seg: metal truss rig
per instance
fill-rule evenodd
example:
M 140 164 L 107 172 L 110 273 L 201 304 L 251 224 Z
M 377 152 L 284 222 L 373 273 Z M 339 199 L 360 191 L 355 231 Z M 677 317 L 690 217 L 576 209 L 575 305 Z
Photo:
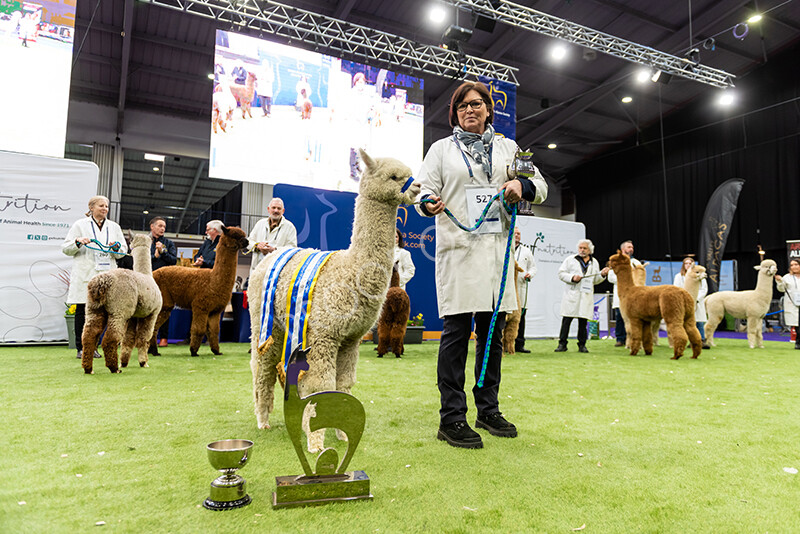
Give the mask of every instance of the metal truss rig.
M 724 71 L 697 64 L 686 58 L 681 58 L 592 29 L 506 0 L 444 0 L 453 5 L 492 18 L 512 26 L 568 41 L 613 56 L 660 70 L 665 73 L 721 88 L 732 87 L 735 76 Z
M 463 55 L 436 46 L 420 44 L 405 38 L 267 0 L 142 0 L 148 3 L 229 23 L 236 27 L 266 34 L 277 35 L 304 43 L 327 52 L 336 51 L 347 59 L 364 62 L 373 61 L 398 66 L 403 70 L 454 78 L 482 75 L 518 85 L 515 72 L 519 69 L 468 55 Z

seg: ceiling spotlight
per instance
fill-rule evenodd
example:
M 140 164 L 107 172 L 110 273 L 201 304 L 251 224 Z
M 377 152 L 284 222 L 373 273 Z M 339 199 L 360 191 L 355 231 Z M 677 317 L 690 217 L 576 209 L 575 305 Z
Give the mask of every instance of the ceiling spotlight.
M 553 149 L 557 148 L 557 144 L 555 143 L 549 143 L 547 146 L 547 148 L 552 150 Z
M 208 79 L 213 80 L 215 79 L 215 75 L 212 73 L 208 73 L 210 74 L 207 74 Z
M 656 69 L 650 78 L 652 82 L 657 82 L 661 83 L 665 85 L 669 83 L 672 79 L 672 75 L 662 72 L 660 69 Z
M 651 76 L 651 70 L 647 68 L 642 68 L 637 72 L 636 76 L 636 80 L 641 83 L 647 81 Z
M 435 24 L 439 24 L 443 22 L 446 17 L 446 13 L 443 7 L 439 5 L 435 5 L 430 9 L 429 14 L 429 20 Z
M 567 53 L 567 48 L 563 45 L 559 44 L 554 46 L 551 50 L 551 57 L 556 60 L 561 60 L 565 57 Z
M 734 96 L 732 92 L 728 91 L 724 91 L 720 97 L 718 103 L 723 106 L 728 106 L 732 104 L 734 100 Z
M 443 48 L 463 54 L 462 43 L 468 42 L 474 32 L 470 29 L 453 24 L 452 23 L 445 31 L 442 36 Z
M 756 14 L 747 19 L 748 24 L 749 23 L 755 23 L 761 21 L 763 17 L 762 16 L 761 14 Z
M 662 73 L 662 71 L 658 69 L 656 69 L 652 74 L 650 78 L 652 82 L 657 82 L 659 79 Z
M 629 96 L 624 96 L 621 100 L 622 103 L 631 103 L 633 99 Z
M 164 162 L 166 156 L 162 155 L 149 153 L 145 153 L 144 158 L 145 160 L 154 161 Z
M 155 166 L 151 169 L 156 172 L 160 171 L 160 168 L 156 166 Z
M 150 213 L 149 212 L 148 210 L 143 210 L 142 213 L 146 215 Z

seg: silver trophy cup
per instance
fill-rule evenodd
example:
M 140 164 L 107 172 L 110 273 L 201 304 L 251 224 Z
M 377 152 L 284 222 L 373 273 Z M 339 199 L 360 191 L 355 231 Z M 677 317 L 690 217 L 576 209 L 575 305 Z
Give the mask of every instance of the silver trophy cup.
M 217 511 L 228 510 L 245 506 L 251 502 L 251 498 L 246 492 L 246 483 L 245 479 L 234 473 L 245 465 L 249 458 L 250 450 L 253 445 L 252 441 L 237 439 L 229 439 L 212 442 L 207 445 L 208 459 L 212 466 L 223 474 L 211 483 L 210 496 L 204 501 L 203 506 L 208 509 Z

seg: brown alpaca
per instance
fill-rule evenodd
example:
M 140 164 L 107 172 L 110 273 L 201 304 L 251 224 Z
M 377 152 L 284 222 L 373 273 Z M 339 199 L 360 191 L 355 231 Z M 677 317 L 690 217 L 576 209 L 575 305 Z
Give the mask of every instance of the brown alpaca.
M 246 118 L 245 114 L 249 115 L 252 119 L 251 104 L 254 96 L 256 75 L 249 71 L 246 78 L 245 85 L 240 85 L 231 83 L 230 90 L 239 105 L 240 106 L 243 118 Z
M 518 306 L 515 311 L 507 313 L 506 318 L 506 324 L 503 333 L 503 342 L 504 352 L 511 354 L 515 354 L 515 343 L 521 319 L 521 315 L 522 309 L 517 285 L 516 284 L 517 275 L 524 271 L 515 260 L 515 274 L 513 278 L 515 282 L 515 289 Z
M 651 329 L 649 324 L 663 317 L 666 322 L 668 333 L 675 342 L 673 360 L 682 357 L 688 339 L 691 343 L 693 358 L 697 358 L 702 350 L 701 337 L 695 323 L 695 304 L 688 292 L 682 288 L 669 285 L 651 287 L 634 285 L 629 256 L 619 252 L 609 258 L 609 265 L 618 277 L 618 291 L 622 313 L 627 317 L 631 328 L 628 333 L 631 338 L 630 355 L 636 355 L 643 344 L 646 355 L 652 354 L 653 344 Z
M 408 295 L 399 285 L 399 273 L 394 267 L 391 279 L 390 286 L 387 292 L 377 327 L 378 331 L 378 345 L 376 349 L 380 358 L 390 350 L 399 359 L 404 352 L 404 346 L 403 342 L 410 313 L 410 303 Z
M 155 331 L 168 319 L 172 309 L 176 305 L 192 311 L 190 351 L 192 356 L 197 356 L 203 335 L 207 335 L 209 346 L 214 354 L 219 355 L 219 330 L 220 316 L 230 300 L 236 276 L 238 250 L 247 250 L 248 240 L 244 232 L 238 227 L 223 227 L 223 234 L 217 246 L 216 259 L 212 269 L 203 269 L 179 266 L 168 266 L 157 270 L 152 274 L 163 296 L 163 305 L 157 319 Z M 150 342 L 151 350 L 155 350 L 156 338 L 154 334 Z
M 93 374 L 93 357 L 100 335 L 106 330 L 102 344 L 106 365 L 112 373 L 120 373 L 119 362 L 123 368 L 127 366 L 134 346 L 138 348 L 138 359 L 141 367 L 148 367 L 147 344 L 153 334 L 155 322 L 162 303 L 161 295 L 152 276 L 150 249 L 151 238 L 146 234 L 138 234 L 132 239 L 131 248 L 135 270 L 116 269 L 96 275 L 89 281 L 86 311 L 86 321 L 82 334 L 83 351 L 82 366 L 86 374 Z M 118 360 L 118 346 L 122 342 L 121 361 Z

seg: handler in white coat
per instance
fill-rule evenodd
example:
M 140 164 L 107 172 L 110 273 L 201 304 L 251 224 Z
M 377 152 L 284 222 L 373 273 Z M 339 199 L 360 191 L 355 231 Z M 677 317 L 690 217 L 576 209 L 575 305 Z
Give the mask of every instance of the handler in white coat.
M 587 339 L 587 322 L 593 313 L 594 297 L 594 286 L 604 281 L 610 269 L 606 267 L 601 270 L 596 259 L 592 257 L 594 246 L 590 240 L 584 239 L 578 242 L 577 247 L 578 252 L 576 256 L 566 258 L 560 267 L 558 273 L 559 279 L 566 284 L 561 303 L 562 324 L 559 337 L 559 344 L 554 352 L 563 352 L 567 350 L 567 338 L 573 317 L 578 319 L 578 344 L 579 352 L 587 353 L 586 343 Z
M 109 208 L 109 200 L 104 196 L 99 195 L 91 198 L 88 203 L 89 210 L 84 218 L 80 219 L 73 224 L 62 245 L 62 252 L 73 258 L 67 303 L 76 305 L 75 319 L 74 323 L 77 354 L 78 359 L 82 357 L 82 332 L 85 321 L 85 306 L 88 298 L 87 289 L 88 283 L 96 274 L 117 268 L 116 259 L 124 257 L 128 251 L 125 238 L 119 225 L 115 222 L 107 219 Z M 104 245 L 116 247 L 114 252 L 106 253 L 91 248 L 99 248 L 96 243 L 92 243 L 93 238 Z M 101 357 L 96 351 L 94 357 Z
M 524 347 L 525 339 L 525 322 L 527 306 L 528 292 L 530 282 L 537 272 L 537 267 L 533 257 L 533 253 L 529 247 L 521 243 L 521 232 L 519 228 L 515 228 L 514 243 L 515 241 L 515 261 L 522 271 L 517 274 L 517 291 L 520 300 L 519 305 L 521 309 L 520 321 L 517 334 L 515 341 L 515 351 L 522 353 L 530 353 L 530 351 Z
M 791 259 L 789 265 L 789 272 L 782 277 L 779 275 L 775 277 L 776 281 L 776 288 L 787 295 L 783 298 L 784 321 L 787 326 L 791 326 L 795 333 L 795 349 L 800 350 L 800 332 L 798 332 L 798 326 L 800 315 L 800 259 Z
M 696 308 L 695 312 L 696 326 L 700 332 L 704 349 L 710 349 L 710 346 L 706 344 L 704 326 L 707 321 L 707 315 L 705 307 L 704 300 L 708 292 L 708 286 L 705 278 L 701 280 L 696 300 Z M 675 275 L 673 285 L 679 287 L 684 288 L 686 279 L 686 273 L 692 269 L 695 263 L 693 257 L 687 257 L 683 259 L 681 271 Z
M 436 216 L 436 257 L 435 274 L 439 314 L 444 320 L 438 357 L 437 380 L 441 398 L 440 425 L 437 437 L 455 447 L 482 448 L 482 439 L 466 422 L 465 367 L 474 313 L 477 354 L 484 355 L 492 312 L 498 300 L 509 222 L 506 212 L 496 202 L 479 230 L 471 233 L 461 230 L 444 214 L 445 205 L 458 220 L 467 226 L 472 226 L 492 196 L 503 189 L 506 202 L 515 203 L 523 198 L 539 204 L 546 198 L 547 184 L 536 169 L 533 179 L 522 177 L 509 180 L 507 169 L 513 162 L 518 147 L 513 141 L 496 135 L 491 124 L 493 119 L 492 100 L 486 87 L 482 83 L 465 82 L 456 89 L 451 98 L 450 123 L 454 128 L 453 135 L 435 142 L 428 151 L 419 174 L 421 197 L 435 202 L 419 204 L 417 209 L 423 216 Z M 498 396 L 502 355 L 502 333 L 506 314 L 500 313 L 494 327 L 483 387 L 473 387 L 477 415 L 476 426 L 496 436 L 516 437 L 516 427 L 505 419 L 499 411 Z M 515 279 L 513 263 L 508 270 L 504 293 L 499 308 L 501 312 L 515 310 L 517 305 L 514 287 Z M 476 360 L 475 377 L 478 381 L 484 358 L 480 355 Z
M 284 246 L 297 247 L 297 232 L 295 226 L 284 217 L 285 209 L 283 200 L 278 197 L 273 197 L 267 208 L 269 216 L 258 221 L 248 236 L 253 251 L 250 270 L 250 276 L 264 257 L 279 247 Z
M 396 228 L 396 234 L 395 238 L 396 244 L 394 251 L 394 264 L 398 271 L 400 288 L 406 291 L 406 285 L 413 277 L 415 273 L 415 267 L 409 251 L 404 248 L 404 241 L 400 230 Z

